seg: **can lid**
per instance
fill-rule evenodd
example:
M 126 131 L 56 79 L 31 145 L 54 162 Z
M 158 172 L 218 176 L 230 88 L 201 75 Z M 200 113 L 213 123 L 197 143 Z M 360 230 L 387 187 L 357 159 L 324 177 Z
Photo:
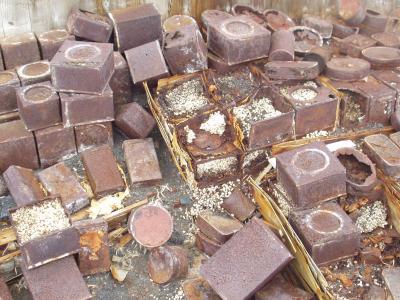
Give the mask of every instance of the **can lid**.
M 128 223 L 128 229 L 136 241 L 140 244 L 148 248 L 153 248 L 161 246 L 168 241 L 172 234 L 173 228 L 173 221 L 171 215 L 164 207 L 156 205 L 146 205 L 131 213 Z

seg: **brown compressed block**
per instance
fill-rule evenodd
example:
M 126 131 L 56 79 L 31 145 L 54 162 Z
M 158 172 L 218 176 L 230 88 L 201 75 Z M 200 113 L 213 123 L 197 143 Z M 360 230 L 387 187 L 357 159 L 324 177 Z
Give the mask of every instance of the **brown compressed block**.
M 76 144 L 78 152 L 79 153 L 91 148 L 106 144 L 113 146 L 113 133 L 112 126 L 111 122 L 105 122 L 101 123 L 97 123 L 85 125 L 82 125 L 74 127 Z
M 317 46 L 322 46 L 323 44 L 323 39 L 319 32 L 315 30 L 312 28 L 305 26 L 294 26 L 289 29 L 293 34 L 295 38 L 295 53 L 300 54 L 298 55 L 303 55 L 307 53 L 313 48 Z
M 320 130 L 325 130 L 333 128 L 335 124 L 338 107 L 338 98 L 331 91 L 331 90 L 323 86 L 309 87 L 302 85 L 298 85 L 288 89 L 288 94 L 286 97 L 293 106 L 295 110 L 295 128 L 296 136 L 303 136 L 309 133 Z
M 396 71 L 392 70 L 374 70 L 371 72 L 371 76 L 373 76 L 380 81 L 393 88 L 397 91 L 398 95 L 400 92 L 400 77 L 398 73 Z
M 389 32 L 380 32 L 372 35 L 371 38 L 377 41 L 377 46 L 382 46 L 386 47 L 399 48 L 400 46 L 400 39 L 395 33 Z
M 237 300 L 248 299 L 259 289 L 263 286 L 287 265 L 294 258 L 279 239 L 261 219 L 254 218 L 244 226 L 244 227 L 227 242 L 205 263 L 200 267 L 200 275 L 206 279 L 216 293 L 223 299 Z
M 103 272 L 109 272 L 111 264 L 110 255 L 110 249 L 108 243 L 108 226 L 107 222 L 100 218 L 99 219 L 78 221 L 73 223 L 73 225 L 78 231 L 80 235 L 80 244 L 82 249 L 79 253 L 78 258 L 78 264 L 80 271 L 84 276 Z
M 24 261 L 28 269 L 33 269 L 45 264 L 51 263 L 59 259 L 76 253 L 80 251 L 79 239 L 79 235 L 76 229 L 71 226 L 71 222 L 64 207 L 59 197 L 49 197 L 38 202 L 20 207 L 11 212 L 11 220 Z M 46 216 L 45 220 L 42 215 Z
M 145 110 L 141 105 L 135 102 L 122 105 L 118 110 L 115 117 L 115 124 L 127 137 L 132 138 L 146 138 L 151 132 L 156 124 L 156 123 L 152 115 Z
M 133 82 L 130 74 L 129 67 L 125 59 L 120 52 L 114 52 L 114 73 L 110 80 L 109 84 L 111 89 L 112 89 L 113 93 L 114 106 L 127 103 L 133 100 Z
M 208 69 L 207 56 L 207 46 L 199 30 L 193 26 L 185 26 L 187 27 L 180 28 L 175 31 L 167 32 L 164 39 L 163 52 L 165 58 L 167 62 L 172 74 L 192 73 L 203 70 Z
M 127 61 L 133 81 L 135 84 L 143 81 L 160 79 L 169 75 L 169 72 L 166 63 L 162 54 L 161 48 L 158 40 L 127 50 L 125 53 Z
M 38 130 L 34 132 L 41 167 L 45 168 L 55 164 L 60 161 L 70 158 L 77 153 L 76 150 L 76 146 L 74 132 L 73 128 L 66 128 L 61 125 L 58 125 Z
M 395 105 L 396 97 L 397 93 L 395 89 L 385 84 L 372 76 L 368 76 L 361 80 L 351 84 L 367 95 L 369 99 L 369 104 L 368 123 L 377 123 L 387 125 L 389 125 L 391 116 L 395 109 Z
M 12 112 L 17 110 L 16 88 L 20 87 L 20 81 L 18 77 L 16 72 L 12 70 L 5 71 L 1 71 L 0 74 L 0 114 Z
M 326 70 L 326 76 L 334 80 L 354 81 L 359 80 L 363 78 L 369 74 L 370 68 L 370 63 L 365 60 L 357 58 L 347 57 L 336 57 L 338 58 L 333 58 L 327 63 Z
M 185 280 L 182 285 L 183 291 L 185 296 L 187 300 L 218 300 L 220 299 L 217 294 L 213 291 L 209 284 L 202 278 L 201 277 L 197 277 L 197 278 Z
M 398 130 L 398 132 L 390 134 L 389 137 L 399 148 L 400 146 L 400 133 Z
M 297 287 L 285 280 L 281 274 L 279 274 L 276 276 L 261 289 L 255 294 L 255 300 L 266 300 L 285 299 L 290 300 L 288 299 L 299 300 L 310 300 L 314 299 L 314 295 L 304 290 Z
M 196 225 L 200 231 L 210 239 L 222 244 L 228 240 L 237 232 L 241 229 L 243 225 L 237 220 L 233 218 L 228 216 L 220 215 L 214 213 L 210 211 L 203 211 L 196 219 Z
M 43 59 L 50 60 L 52 59 L 65 40 L 75 40 L 75 37 L 71 35 L 64 29 L 54 29 L 40 34 L 37 36 L 41 51 Z
M 264 69 L 266 74 L 270 79 L 281 80 L 311 80 L 317 78 L 320 72 L 318 62 L 312 61 L 271 61 L 266 64 Z
M 9 36 L 1 39 L 0 44 L 6 69 L 11 69 L 21 65 L 40 60 L 40 56 L 39 47 L 34 33 L 21 33 L 21 34 Z
M 224 200 L 221 206 L 223 208 L 229 213 L 234 215 L 237 219 L 243 222 L 251 216 L 254 212 L 256 208 L 253 202 L 242 192 L 240 188 L 236 187 L 232 192 L 229 197 Z
M 117 162 L 109 145 L 103 145 L 95 148 L 87 150 L 81 153 L 81 158 L 91 187 L 96 197 L 99 198 L 103 196 L 124 190 L 125 186 L 122 176 L 118 168 Z
M 0 299 L 5 300 L 13 300 L 13 299 L 7 285 L 1 277 L 0 278 Z
M 186 15 L 173 15 L 165 20 L 162 25 L 163 29 L 166 33 L 170 32 L 174 32 L 179 29 L 186 27 L 193 27 L 197 29 L 198 29 L 198 26 L 196 20 L 190 16 Z
M 315 30 L 320 33 L 321 37 L 325 39 L 329 39 L 332 35 L 333 27 L 332 23 L 319 17 L 313 16 L 304 16 L 302 19 L 302 23 L 303 25 L 314 29 Z
M 295 39 L 293 33 L 288 30 L 279 30 L 272 33 L 271 40 L 271 46 L 269 52 L 269 61 L 290 61 L 294 60 L 294 53 Z
M 384 281 L 389 293 L 391 296 L 393 300 L 397 300 L 400 299 L 400 288 L 399 284 L 400 268 L 398 267 L 395 267 L 391 268 L 384 268 L 382 272 L 382 274 Z
M 158 183 L 162 180 L 162 176 L 156 152 L 152 138 L 143 139 L 125 140 L 122 146 L 124 153 L 124 157 L 126 162 L 131 183 L 134 184 L 139 183 L 152 185 Z
M 17 100 L 20 116 L 28 130 L 32 131 L 48 127 L 59 124 L 61 122 L 60 107 L 60 100 L 58 95 L 52 84 L 49 81 L 23 87 L 17 89 Z
M 240 65 L 236 65 L 232 66 L 229 65 L 224 61 L 220 58 L 214 54 L 212 52 L 208 51 L 208 65 L 209 69 L 213 69 L 217 71 L 217 72 L 221 74 L 223 73 L 227 73 L 236 69 L 240 67 Z
M 365 18 L 360 27 L 360 33 L 364 34 L 369 36 L 373 34 L 385 31 L 386 26 L 388 21 L 388 17 L 379 12 L 375 10 L 369 9 L 367 9 Z
M 359 251 L 361 234 L 351 219 L 339 205 L 333 202 L 328 202 L 317 207 L 306 210 L 298 211 L 293 211 L 289 217 L 290 221 L 296 232 L 299 236 L 310 255 L 318 265 L 324 265 L 356 255 Z
M 60 93 L 61 105 L 62 119 L 64 127 L 69 127 L 96 123 L 114 121 L 114 114 L 113 93 L 108 84 L 102 95 L 81 94 L 75 93 Z
M 212 9 L 210 9 L 202 12 L 201 16 L 201 20 L 203 27 L 205 27 L 206 32 L 207 30 L 207 29 L 210 25 L 224 20 L 232 17 L 232 15 L 224 11 Z
M 236 16 L 223 20 L 220 22 L 211 23 L 208 28 L 207 37 L 208 48 L 217 55 L 219 56 L 230 65 L 234 65 L 240 63 L 266 57 L 268 56 L 270 45 L 271 33 L 261 25 L 256 23 L 246 16 Z
M 334 39 L 334 43 L 339 49 L 342 54 L 348 55 L 352 57 L 356 57 L 356 58 L 361 56 L 361 51 L 366 48 L 375 46 L 377 43 L 377 41 L 366 36 L 357 33 L 349 36 L 343 39 Z
M 262 12 L 256 9 L 252 6 L 250 5 L 240 4 L 236 4 L 232 6 L 231 11 L 234 16 L 244 15 L 249 17 L 250 18 L 255 22 L 261 25 L 266 25 L 265 22 L 265 17 L 262 13 Z
M 392 141 L 386 136 L 382 134 L 374 134 L 376 135 L 371 135 L 364 138 L 363 149 L 364 151 L 375 164 L 387 175 L 396 177 L 400 175 L 400 148 Z
M 66 40 L 62 45 L 51 61 L 51 74 L 52 82 L 56 89 L 61 92 L 84 93 L 101 95 L 108 86 L 108 83 L 114 71 L 114 66 L 113 45 L 108 43 L 101 43 L 85 42 Z
M 196 234 L 195 244 L 198 249 L 209 256 L 211 256 L 220 249 L 222 244 L 207 237 L 206 235 L 199 231 Z
M 73 257 L 69 256 L 32 270 L 28 270 L 25 263 L 22 260 L 21 265 L 22 271 L 30 292 L 34 300 L 46 300 L 50 299 L 65 300 L 86 300 L 92 298 Z
M 128 228 L 129 232 L 140 245 L 150 249 L 159 247 L 166 243 L 171 237 L 173 230 L 173 220 L 171 214 L 163 207 L 158 205 L 151 204 L 143 206 L 131 213 L 128 220 Z
M 44 60 L 35 62 L 20 66 L 16 68 L 17 73 L 20 79 L 22 86 L 25 86 L 41 82 L 50 81 L 50 64 L 48 60 Z
M 342 23 L 338 21 L 334 21 L 333 23 L 333 27 L 332 36 L 341 39 L 343 39 L 351 35 L 356 34 L 359 32 L 359 28 L 357 27 L 352 27 Z
M 315 47 L 311 49 L 309 53 L 305 54 L 303 61 L 314 61 L 318 62 L 319 70 L 320 74 L 321 73 L 325 70 L 327 64 L 330 60 L 331 59 L 333 54 L 333 50 L 327 47 Z
M 188 263 L 187 250 L 178 246 L 162 246 L 151 250 L 149 255 L 147 265 L 149 275 L 152 281 L 158 284 L 164 284 L 176 279 L 180 278 L 186 275 L 188 270 Z
M 39 164 L 34 137 L 32 133 L 26 130 L 24 123 L 20 120 L 13 121 L 0 124 L 0 173 L 4 172 L 10 165 L 16 165 L 27 168 L 35 169 L 39 168 Z
M 294 135 L 294 111 L 292 106 L 285 100 L 283 96 L 273 89 L 269 88 L 261 88 L 254 97 L 253 96 L 251 101 L 238 107 L 240 109 L 246 111 L 251 115 L 252 113 L 252 103 L 259 103 L 254 105 L 256 107 L 269 102 L 261 103 L 266 98 L 270 100 L 269 108 L 274 108 L 275 112 L 271 114 L 267 112 L 262 119 L 256 118 L 257 121 L 242 122 L 241 113 L 236 114 L 234 109 L 233 113 L 238 120 L 239 125 L 245 136 L 244 142 L 246 146 L 246 150 L 257 150 L 264 147 L 270 146 L 281 141 L 291 139 Z
M 339 161 L 329 150 L 323 142 L 315 142 L 308 145 L 277 155 L 277 178 L 297 207 L 308 207 L 317 205 L 317 204 L 346 194 L 346 170 Z
M 115 42 L 119 51 L 123 52 L 129 49 L 157 40 L 162 41 L 162 35 L 161 16 L 155 5 L 151 3 L 135 7 L 131 7 L 122 9 L 114 10 L 108 14 L 114 25 L 115 38 Z
M 32 170 L 25 168 L 13 165 L 8 168 L 3 174 L 4 179 L 6 183 L 8 189 L 10 193 L 18 207 L 24 206 L 24 205 L 38 202 L 45 198 L 45 194 L 36 176 Z
M 268 28 L 273 31 L 278 31 L 276 30 L 284 29 L 286 30 L 296 25 L 294 21 L 291 18 L 281 11 L 273 9 L 267 9 L 262 13 L 265 17 L 267 24 Z
M 366 16 L 366 10 L 364 1 L 360 0 L 342 0 L 338 1 L 338 11 L 339 15 L 348 25 L 355 26 L 360 25 L 364 20 Z
M 57 164 L 39 172 L 38 176 L 44 188 L 48 191 L 50 195 L 59 195 L 64 206 L 69 214 L 76 212 L 84 207 L 89 204 L 89 197 L 87 193 L 84 189 L 80 184 L 77 178 L 74 174 L 71 169 L 66 166 L 63 162 Z
M 362 58 L 370 62 L 372 69 L 392 69 L 396 67 L 400 66 L 400 49 L 393 48 L 389 47 L 385 47 L 381 46 L 382 47 L 370 47 L 362 50 L 361 55 L 362 53 Z
M 96 42 L 101 42 L 105 43 L 109 41 L 113 30 L 112 22 L 109 18 L 102 16 L 89 12 L 84 12 L 77 9 L 72 9 L 67 19 L 66 27 L 69 33 L 74 36 L 79 37 L 85 40 Z

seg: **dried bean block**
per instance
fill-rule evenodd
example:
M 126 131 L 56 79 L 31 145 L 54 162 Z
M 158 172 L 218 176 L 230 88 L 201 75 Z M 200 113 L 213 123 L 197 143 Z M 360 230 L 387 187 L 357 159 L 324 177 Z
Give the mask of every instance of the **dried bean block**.
M 162 35 L 161 16 L 155 5 L 153 3 L 141 5 L 138 7 L 132 7 L 115 10 L 108 14 L 114 25 L 115 38 L 115 42 L 119 51 L 123 52 L 129 49 L 157 40 L 162 41 Z
M 66 300 L 86 300 L 92 298 L 92 297 L 80 272 L 73 257 L 69 256 L 32 270 L 28 270 L 26 264 L 22 261 L 21 266 L 22 271 L 30 292 L 34 300 L 45 300 L 49 299 Z
M 95 123 L 113 121 L 114 119 L 114 114 L 113 93 L 109 86 L 107 86 L 103 94 L 99 95 L 80 94 L 72 93 L 60 93 L 62 117 L 64 126 L 69 127 L 80 125 L 91 124 Z
M 35 131 L 34 133 L 36 140 L 40 163 L 41 167 L 44 168 L 55 164 L 60 161 L 65 160 L 71 157 L 76 154 L 76 148 L 74 132 L 73 128 L 66 128 L 61 125 L 58 125 Z
M 126 187 L 118 167 L 117 162 L 110 146 L 108 145 L 104 145 L 99 147 L 87 150 L 81 153 L 81 157 L 90 185 L 96 197 L 99 198 L 109 194 L 122 191 Z
M 347 214 L 338 204 L 332 202 L 323 204 L 318 207 L 307 210 L 299 211 L 293 211 L 290 217 L 290 221 L 297 233 L 303 242 L 307 250 L 317 264 L 324 265 L 350 257 L 357 255 L 360 245 L 360 241 L 361 235 L 358 229 Z
M 35 203 L 44 199 L 46 195 L 33 171 L 29 169 L 17 166 L 10 166 L 3 174 L 8 189 L 18 207 L 24 206 L 28 204 Z
M 0 124 L 0 173 L 4 172 L 10 165 L 16 165 L 27 168 L 35 169 L 39 168 L 39 164 L 34 137 L 32 133 L 26 130 L 24 124 L 21 120 L 16 120 L 9 122 Z
M 59 195 L 61 198 L 61 200 L 68 213 L 72 214 L 72 213 L 76 212 L 84 207 L 89 204 L 89 197 L 87 193 L 80 184 L 77 178 L 74 174 L 71 169 L 66 166 L 63 162 L 61 162 L 38 173 L 38 176 L 44 188 L 52 195 Z
M 72 9 L 68 17 L 66 27 L 69 33 L 83 39 L 95 42 L 101 42 L 105 43 L 108 42 L 111 36 L 113 28 L 111 21 L 109 18 L 92 13 L 88 12 L 83 12 L 77 9 Z
M 277 178 L 297 207 L 309 207 L 328 200 L 333 199 L 346 194 L 346 171 L 339 161 L 329 150 L 323 142 L 316 142 L 311 144 L 277 155 Z
M 113 131 L 111 122 L 105 122 L 103 123 L 98 123 L 78 126 L 74 127 L 75 133 L 75 137 L 77 149 L 79 153 L 91 148 L 107 144 L 113 147 Z
M 39 47 L 34 33 L 21 33 L 23 34 L 14 35 L 3 38 L 0 41 L 0 45 L 3 56 L 4 62 L 6 69 L 11 69 L 16 67 L 22 65 L 32 62 L 39 61 L 40 57 Z
M 116 114 L 115 121 L 116 126 L 129 138 L 146 138 L 151 132 L 156 124 L 156 123 L 152 115 L 145 110 L 140 104 L 136 103 L 130 103 L 121 106 L 118 110 Z
M 31 63 L 21 66 L 16 69 L 18 75 L 21 81 L 22 86 L 25 86 L 37 83 L 48 81 L 50 81 L 50 66 L 49 61 L 45 60 L 40 61 Z
M 18 107 L 17 108 L 16 88 L 20 87 L 20 81 L 18 77 L 16 72 L 12 70 L 7 70 L 9 71 L 4 71 L 0 72 L 0 114 L 7 113 L 15 111 Z
M 150 185 L 158 183 L 162 180 L 162 176 L 158 160 L 153 141 L 150 137 L 146 139 L 127 140 L 123 142 L 123 146 L 124 155 L 127 166 L 130 179 L 132 184 L 140 183 L 145 184 L 150 184 Z
M 200 267 L 200 275 L 206 279 L 216 293 L 223 299 L 237 300 L 248 299 L 267 282 L 283 269 L 293 258 L 290 253 L 279 239 L 263 221 L 259 219 L 254 218 L 227 242 L 205 263 Z
M 75 37 L 69 34 L 66 30 L 62 29 L 57 29 L 45 32 L 44 32 L 38 35 L 38 40 L 40 47 L 43 59 L 51 60 L 57 52 L 65 40 L 75 40 Z
M 56 91 L 49 81 L 19 88 L 17 91 L 17 99 L 19 111 L 21 118 L 24 122 L 27 129 L 31 131 L 53 126 L 61 123 L 60 106 L 60 100 Z
M 82 42 L 66 40 L 62 45 L 51 61 L 51 73 L 52 83 L 58 91 L 74 93 L 84 93 L 101 95 L 108 86 L 108 83 L 114 71 L 114 67 L 113 44 L 104 43 Z

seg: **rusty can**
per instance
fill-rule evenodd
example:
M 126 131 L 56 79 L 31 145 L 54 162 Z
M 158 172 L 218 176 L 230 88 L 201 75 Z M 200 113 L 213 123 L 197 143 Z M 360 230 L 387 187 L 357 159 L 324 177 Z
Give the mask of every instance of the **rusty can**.
M 173 227 L 173 222 L 172 217 L 168 211 L 162 206 L 150 204 L 140 208 L 131 213 L 128 222 L 128 229 L 129 231 L 137 242 L 147 248 L 154 248 L 159 247 L 166 243 L 172 235 Z
M 185 276 L 188 270 L 188 262 L 187 251 L 181 247 L 175 246 L 163 246 L 152 250 L 148 258 L 148 271 L 151 278 L 155 283 L 162 284 L 167 283 L 175 279 Z

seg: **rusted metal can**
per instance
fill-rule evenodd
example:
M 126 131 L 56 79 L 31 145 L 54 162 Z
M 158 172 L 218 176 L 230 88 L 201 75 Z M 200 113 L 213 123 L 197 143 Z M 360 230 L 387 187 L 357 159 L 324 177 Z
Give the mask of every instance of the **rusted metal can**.
M 162 284 L 170 282 L 175 279 L 185 276 L 188 270 L 188 264 L 187 251 L 181 247 L 175 246 L 167 246 L 163 247 L 159 247 L 151 251 L 148 260 L 148 271 L 151 278 L 155 283 Z
M 128 229 L 129 231 L 137 242 L 147 248 L 154 248 L 159 247 L 166 243 L 172 235 L 173 227 L 173 222 L 172 217 L 168 211 L 164 207 L 151 204 L 140 208 L 131 213 L 128 222 Z

